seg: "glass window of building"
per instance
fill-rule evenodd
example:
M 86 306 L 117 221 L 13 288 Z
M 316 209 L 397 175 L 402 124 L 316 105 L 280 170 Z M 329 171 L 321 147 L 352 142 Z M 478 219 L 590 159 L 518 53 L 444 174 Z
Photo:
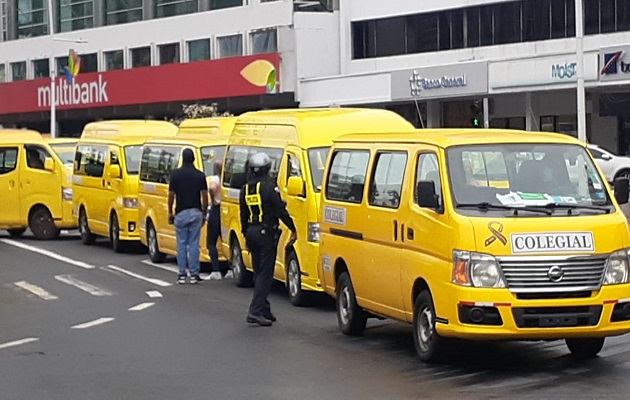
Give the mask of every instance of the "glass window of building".
M 16 32 L 19 39 L 23 38 L 34 37 L 48 34 L 47 13 L 47 4 L 45 0 L 16 0 L 17 8 L 17 17 Z
M 403 54 L 405 51 L 405 42 L 398 39 L 405 36 L 405 25 L 400 23 L 400 18 L 387 18 L 376 21 L 377 26 L 376 31 L 380 34 L 375 37 L 375 42 L 376 50 L 379 54 L 388 55 Z
M 25 80 L 26 78 L 26 63 L 24 60 L 23 62 L 19 62 L 11 63 L 11 67 L 12 81 L 16 81 Z
M 243 56 L 243 36 L 239 34 L 238 35 L 234 35 L 222 37 L 218 37 L 219 58 L 223 58 L 239 56 Z
M 1 65 L 0 63 L 0 83 L 2 83 L 6 82 L 6 78 L 5 65 L 3 62 Z
M 407 53 L 418 53 L 434 51 L 438 49 L 438 13 L 429 13 L 427 14 L 417 14 L 406 18 L 407 30 Z M 404 24 L 404 19 L 400 21 Z M 380 32 L 376 32 L 377 37 Z
M 65 32 L 78 30 L 92 28 L 94 24 L 93 9 L 93 0 L 59 0 L 58 17 L 58 24 L 60 32 Z
M 143 0 L 104 0 L 105 24 L 108 25 L 122 24 L 131 22 L 140 21 L 143 19 Z
M 157 18 L 173 16 L 194 13 L 198 11 L 198 0 L 155 0 L 155 17 Z
M 161 65 L 175 63 L 180 63 L 180 47 L 179 43 L 172 43 L 170 44 L 164 44 L 158 46 L 159 58 L 159 64 Z
M 131 64 L 132 68 L 136 68 L 140 67 L 151 66 L 151 47 L 141 47 L 139 48 L 131 49 Z
M 210 47 L 210 39 L 200 39 L 187 42 L 188 50 L 188 57 L 190 62 L 206 60 L 211 60 Z
M 63 56 L 65 57 L 58 57 L 55 59 L 56 71 L 55 71 L 57 76 L 64 75 L 65 73 L 65 69 L 68 65 L 68 56 Z
M 226 8 L 243 6 L 243 0 L 210 0 L 210 9 L 213 10 Z
M 80 73 L 98 72 L 98 58 L 97 53 L 93 53 L 89 54 L 78 55 L 81 63 L 80 68 Z
M 515 2 L 511 2 L 507 3 L 494 5 L 494 43 L 499 44 L 516 43 L 521 41 L 521 3 Z
M 1 41 L 5 41 L 8 39 L 7 34 L 7 1 L 5 0 L 0 0 L 0 25 L 1 27 L 0 36 Z
M 32 61 L 33 71 L 33 75 L 34 79 L 48 77 L 50 76 L 49 64 L 49 60 L 47 59 L 38 59 L 40 60 L 36 60 Z
M 104 52 L 105 70 L 106 71 L 124 69 L 124 57 L 123 50 L 116 50 L 112 51 Z
M 252 49 L 252 54 L 256 54 L 271 53 L 277 52 L 277 29 L 268 29 L 266 30 L 257 31 L 251 33 Z

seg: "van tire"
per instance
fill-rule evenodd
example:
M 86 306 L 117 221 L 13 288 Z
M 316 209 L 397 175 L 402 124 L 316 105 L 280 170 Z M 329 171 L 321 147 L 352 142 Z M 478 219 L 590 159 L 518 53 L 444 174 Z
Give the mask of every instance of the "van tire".
M 16 238 L 23 236 L 23 235 L 26 231 L 26 228 L 15 228 L 13 229 L 8 229 L 7 231 L 11 237 Z
M 230 260 L 231 268 L 233 273 L 235 285 L 238 287 L 247 287 L 252 286 L 253 280 L 253 276 L 252 272 L 247 270 L 244 264 L 243 259 L 242 251 L 237 239 L 233 239 L 230 247 L 231 251 L 231 256 Z
M 160 263 L 164 262 L 166 255 L 159 251 L 159 245 L 155 228 L 151 220 L 147 221 L 147 243 L 149 252 L 150 260 L 154 263 Z
M 352 283 L 348 272 L 343 272 L 338 278 L 336 290 L 336 309 L 338 325 L 343 334 L 353 336 L 361 336 L 365 329 L 367 322 L 367 313 L 362 309 L 358 305 Z
M 305 306 L 307 294 L 302 290 L 301 283 L 301 271 L 297 257 L 294 251 L 289 251 L 286 261 L 287 268 L 286 283 L 289 299 L 294 306 Z
M 591 359 L 596 357 L 598 353 L 602 350 L 606 338 L 566 338 L 565 341 L 566 344 L 573 356 L 582 359 Z
M 96 236 L 91 232 L 89 227 L 87 215 L 84 208 L 82 207 L 79 212 L 79 217 L 78 221 L 79 229 L 81 240 L 84 245 L 90 245 L 94 244 L 96 240 Z
M 109 237 L 111 246 L 113 250 L 117 253 L 123 253 L 126 247 L 126 243 L 120 239 L 120 227 L 117 215 L 115 212 L 111 214 L 109 226 Z
M 29 218 L 29 227 L 36 239 L 43 240 L 48 240 L 57 238 L 61 231 L 58 229 L 50 212 L 47 208 L 41 206 L 31 211 Z
M 413 323 L 414 343 L 417 353 L 420 359 L 425 362 L 436 362 L 442 360 L 444 356 L 446 339 L 439 336 L 435 327 L 435 310 L 431 295 L 428 290 L 422 290 L 416 298 L 414 305 Z

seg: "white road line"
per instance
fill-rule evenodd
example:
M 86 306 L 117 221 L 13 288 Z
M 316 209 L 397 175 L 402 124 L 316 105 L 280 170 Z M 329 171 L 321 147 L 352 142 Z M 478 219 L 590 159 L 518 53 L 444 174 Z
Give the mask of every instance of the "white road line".
M 112 317 L 103 317 L 93 321 L 87 322 L 70 327 L 73 329 L 84 329 L 92 327 L 110 322 L 114 320 L 114 318 Z
M 156 303 L 150 302 L 145 302 L 132 307 L 127 310 L 132 311 L 140 311 L 148 308 L 154 305 Z
M 112 294 L 108 292 L 90 284 L 86 283 L 74 278 L 69 275 L 56 275 L 55 279 L 59 281 L 67 284 L 77 288 L 91 294 L 95 296 L 111 296 Z
M 162 298 L 162 294 L 158 291 L 147 291 L 146 294 L 147 294 L 149 298 Z
M 167 271 L 176 273 L 176 275 L 179 271 L 179 270 L 177 266 L 167 265 L 154 263 L 149 260 L 142 260 L 141 263 L 157 268 Z
M 46 256 L 68 264 L 80 267 L 86 269 L 94 269 L 96 266 L 80 261 L 74 260 L 56 253 L 33 246 L 28 245 L 20 242 L 9 239 L 0 239 L 4 243 L 10 245 Z
M 124 269 L 113 265 L 109 265 L 109 266 L 101 268 L 109 269 L 123 273 L 133 277 L 153 284 L 162 287 L 166 287 L 171 286 L 171 283 L 166 282 L 158 279 L 150 278 L 146 277 Z
M 0 345 L 0 349 L 3 349 L 17 346 L 34 342 L 39 341 L 39 338 L 27 338 L 19 340 L 18 340 L 1 344 Z
M 13 283 L 17 286 L 45 300 L 55 300 L 59 298 L 57 296 L 53 295 L 44 289 L 35 285 L 29 283 L 25 281 L 20 281 Z

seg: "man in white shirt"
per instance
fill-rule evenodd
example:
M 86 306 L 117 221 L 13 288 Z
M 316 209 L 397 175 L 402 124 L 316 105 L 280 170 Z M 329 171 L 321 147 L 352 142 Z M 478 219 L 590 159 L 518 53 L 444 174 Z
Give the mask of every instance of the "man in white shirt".
M 211 280 L 221 280 L 222 276 L 220 271 L 219 256 L 217 246 L 217 241 L 221 234 L 220 210 L 221 196 L 221 188 L 220 181 L 223 164 L 221 160 L 217 160 L 214 165 L 213 175 L 210 179 L 208 186 L 208 191 L 210 199 L 210 207 L 208 219 L 207 238 L 207 244 L 212 264 L 212 271 L 209 278 Z M 232 278 L 233 276 L 231 269 L 226 274 L 225 278 Z

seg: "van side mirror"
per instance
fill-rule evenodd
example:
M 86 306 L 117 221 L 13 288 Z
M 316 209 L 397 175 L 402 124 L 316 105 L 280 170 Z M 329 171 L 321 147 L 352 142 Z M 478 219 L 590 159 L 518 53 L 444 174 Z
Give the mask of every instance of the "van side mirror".
M 630 195 L 630 179 L 623 177 L 625 178 L 619 178 L 615 179 L 614 184 L 614 194 L 617 201 L 620 205 L 628 203 Z
M 606 160 L 604 161 L 608 161 L 612 160 L 612 156 L 608 154 L 604 153 L 601 155 L 601 159 Z
M 305 196 L 305 187 L 304 182 L 301 177 L 296 176 L 292 176 L 288 179 L 286 187 L 288 195 L 293 196 Z
M 439 197 L 436 193 L 435 184 L 433 181 L 418 181 L 416 191 L 418 198 L 418 204 L 420 207 L 434 209 L 436 210 L 440 208 L 439 201 Z
M 116 179 L 121 178 L 121 170 L 120 165 L 110 165 L 109 168 L 109 175 L 110 179 Z
M 44 170 L 51 172 L 54 172 L 54 162 L 52 158 L 48 157 L 46 157 L 44 163 Z

